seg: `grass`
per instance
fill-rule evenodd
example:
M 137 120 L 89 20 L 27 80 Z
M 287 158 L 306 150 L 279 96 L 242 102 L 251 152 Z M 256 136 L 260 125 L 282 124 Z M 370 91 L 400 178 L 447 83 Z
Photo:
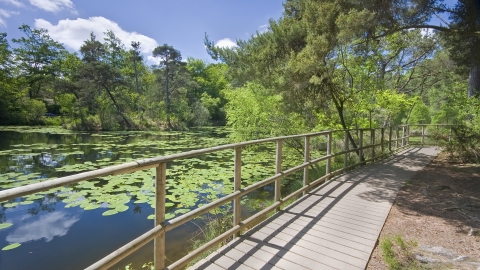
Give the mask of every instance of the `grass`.
M 418 245 L 416 241 L 411 240 L 407 241 L 403 239 L 401 235 L 396 235 L 383 238 L 380 242 L 380 248 L 384 262 L 385 262 L 390 270 L 394 270 L 407 269 L 412 270 L 429 269 L 422 265 L 414 258 L 413 249 Z

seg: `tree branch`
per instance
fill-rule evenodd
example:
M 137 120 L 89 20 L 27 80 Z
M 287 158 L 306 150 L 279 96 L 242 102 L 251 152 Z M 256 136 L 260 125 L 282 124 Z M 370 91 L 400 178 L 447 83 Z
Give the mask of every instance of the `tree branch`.
M 376 39 L 383 37 L 405 30 L 412 29 L 432 29 L 443 32 L 454 33 L 462 35 L 473 36 L 480 36 L 480 31 L 469 31 L 452 29 L 447 27 L 432 25 L 407 25 L 409 26 L 405 26 L 390 30 L 379 35 L 372 37 Z

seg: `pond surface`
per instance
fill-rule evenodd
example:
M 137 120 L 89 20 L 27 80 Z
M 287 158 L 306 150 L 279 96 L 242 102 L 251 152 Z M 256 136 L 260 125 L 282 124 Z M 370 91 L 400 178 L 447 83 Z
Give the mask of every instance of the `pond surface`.
M 83 269 L 152 228 L 154 215 L 154 169 L 123 175 L 104 177 L 25 196 L 0 204 L 0 250 L 0 269 Z M 0 190 L 6 189 L 140 159 L 176 153 L 228 143 L 226 128 L 204 128 L 187 132 L 132 132 L 110 133 L 76 133 L 55 129 L 14 128 L 0 127 Z M 198 206 L 212 201 L 233 191 L 233 149 L 192 158 L 167 163 L 167 219 L 183 214 Z M 242 152 L 242 187 L 274 174 L 274 144 L 261 149 L 249 150 Z M 167 233 L 167 260 L 176 260 L 191 250 L 192 239 L 205 220 L 199 219 L 181 226 Z M 248 216 L 272 200 L 272 186 L 266 186 L 241 201 L 246 205 L 242 212 L 242 216 Z M 123 269 L 126 264 L 131 263 L 138 269 L 153 258 L 153 243 L 150 243 L 118 264 L 114 269 Z

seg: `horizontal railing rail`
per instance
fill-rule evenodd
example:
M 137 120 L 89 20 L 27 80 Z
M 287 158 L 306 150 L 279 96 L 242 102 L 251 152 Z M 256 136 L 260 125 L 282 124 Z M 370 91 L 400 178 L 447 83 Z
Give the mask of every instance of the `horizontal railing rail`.
M 88 269 L 107 269 L 154 239 L 154 263 L 155 269 L 178 269 L 186 265 L 204 252 L 228 238 L 237 236 L 242 229 L 246 228 L 268 213 L 279 210 L 281 206 L 301 194 L 305 194 L 310 189 L 334 176 L 361 165 L 384 158 L 397 151 L 409 146 L 409 124 L 392 128 L 334 130 L 312 133 L 254 140 L 245 142 L 224 145 L 136 161 L 68 176 L 20 187 L 0 191 L 0 202 L 35 193 L 59 187 L 110 175 L 124 174 L 147 169 L 155 168 L 155 227 L 91 265 Z M 206 154 L 230 149 L 234 150 L 234 192 L 210 203 L 197 208 L 187 213 L 169 220 L 165 220 L 166 180 L 167 162 L 194 157 Z M 183 224 L 224 204 L 233 201 L 233 219 L 232 228 L 165 268 L 165 233 Z M 272 142 L 276 143 L 275 160 L 275 174 L 263 180 L 243 188 L 241 186 L 242 147 Z M 274 182 L 274 203 L 250 217 L 242 221 L 240 215 L 241 211 L 241 198 L 253 191 Z M 303 139 L 304 155 L 304 163 L 282 171 L 282 156 L 283 142 L 288 139 L 299 139 Z M 303 187 L 281 199 L 281 179 L 303 169 Z M 325 155 L 312 159 L 310 154 L 311 138 L 326 136 L 326 147 Z M 308 168 L 325 160 L 325 175 L 310 183 Z M 331 163 L 334 158 L 343 156 L 343 167 L 331 172 Z M 332 154 L 333 135 L 342 140 L 342 150 Z M 349 154 L 355 152 L 360 159 L 357 163 L 349 165 L 348 160 Z M 353 141 L 352 133 L 356 133 L 358 141 Z M 422 125 L 422 145 L 425 133 Z M 368 143 L 367 138 L 366 133 L 370 133 Z M 353 142 L 358 145 L 350 147 Z

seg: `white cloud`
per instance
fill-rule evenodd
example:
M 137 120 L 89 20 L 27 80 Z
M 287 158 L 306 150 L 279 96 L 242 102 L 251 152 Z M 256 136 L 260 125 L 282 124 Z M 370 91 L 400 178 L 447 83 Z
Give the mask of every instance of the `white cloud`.
M 81 47 L 85 40 L 89 39 L 91 31 L 95 34 L 98 40 L 103 42 L 104 34 L 108 30 L 113 31 L 118 38 L 129 48 L 132 41 L 137 41 L 141 43 L 141 53 L 145 55 L 150 55 L 154 49 L 158 44 L 154 39 L 136 32 L 129 32 L 124 30 L 116 23 L 103 17 L 91 17 L 86 19 L 79 18 L 74 20 L 64 19 L 66 20 L 61 20 L 55 25 L 43 19 L 36 19 L 34 24 L 36 28 L 44 28 L 48 30 L 50 37 L 70 48 L 77 50 Z M 147 57 L 147 61 L 151 58 Z
M 215 46 L 217 47 L 224 48 L 231 48 L 238 47 L 236 43 L 229 38 L 225 38 L 216 42 Z
M 11 15 L 15 15 L 19 13 L 18 12 L 3 10 L 5 9 L 0 9 L 0 26 L 4 26 L 5 27 L 7 26 L 6 19 L 10 17 Z
M 44 10 L 55 13 L 58 12 L 63 9 L 68 9 L 75 14 L 77 14 L 73 3 L 69 0 L 29 0 L 30 4 Z M 17 0 L 12 0 L 15 1 Z
M 21 243 L 38 240 L 44 238 L 46 242 L 50 241 L 56 236 L 61 236 L 66 235 L 71 226 L 79 220 L 79 216 L 71 216 L 63 211 L 59 211 L 50 213 L 40 216 L 36 221 L 30 221 L 14 230 L 6 237 L 6 241 L 13 243 Z
M 15 6 L 18 7 L 23 7 L 24 5 L 24 4 L 17 0 L 0 0 L 0 2 L 4 2 Z
M 262 25 L 258 28 L 258 32 L 262 34 L 263 33 L 267 32 L 268 30 L 269 25 L 267 24 L 263 25 Z

